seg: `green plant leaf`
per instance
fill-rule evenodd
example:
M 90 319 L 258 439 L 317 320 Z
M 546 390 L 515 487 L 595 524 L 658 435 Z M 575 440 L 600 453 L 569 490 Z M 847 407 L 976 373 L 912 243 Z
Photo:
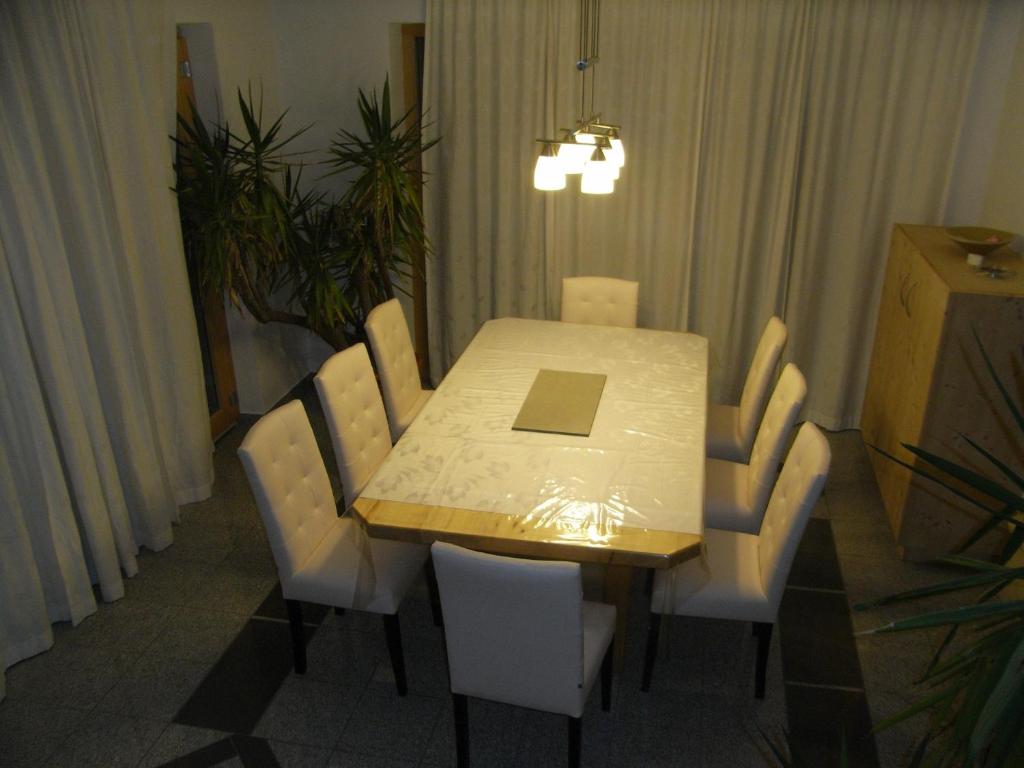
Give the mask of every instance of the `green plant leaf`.
M 981 586 L 1005 580 L 1024 577 L 1024 567 L 1002 571 L 977 573 L 965 577 L 889 595 L 865 603 L 861 603 L 854 606 L 854 610 L 862 610 L 899 602 Z
M 989 373 L 1000 392 L 1007 407 L 1013 416 L 1019 429 L 1024 433 L 1024 416 L 1005 386 L 1001 378 L 996 371 L 982 342 L 977 333 L 976 329 L 972 328 L 972 332 Z
M 905 448 L 934 466 L 991 497 L 1019 511 L 1024 511 L 1024 497 L 1010 491 L 997 483 L 967 467 L 907 443 L 902 443 Z
M 1017 485 L 1020 489 L 1024 490 L 1024 478 L 982 446 L 965 434 L 960 433 L 960 437 L 998 469 L 1011 482 Z
M 1004 718 L 1007 710 L 1016 702 L 1020 702 L 1024 675 L 1024 634 L 1021 634 L 1020 640 L 999 677 L 998 682 L 990 688 L 970 738 L 971 754 L 976 755 L 989 746 L 993 739 L 995 730 Z
M 1012 517 L 1002 515 L 997 511 L 983 504 L 976 499 L 967 495 L 941 478 L 931 475 L 920 468 L 896 457 L 883 449 L 873 445 L 868 446 L 888 459 L 906 468 L 915 474 L 935 483 L 944 488 L 952 494 L 990 515 L 1013 521 Z
M 892 622 L 877 628 L 856 633 L 858 636 L 869 635 L 887 632 L 905 631 L 929 627 L 957 624 L 1008 614 L 1024 614 L 1024 601 L 1011 601 L 1002 603 L 967 606 L 954 609 L 934 612 Z

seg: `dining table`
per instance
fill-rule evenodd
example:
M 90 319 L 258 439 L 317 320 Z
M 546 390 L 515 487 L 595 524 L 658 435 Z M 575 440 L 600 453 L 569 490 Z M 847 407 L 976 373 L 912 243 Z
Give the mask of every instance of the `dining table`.
M 666 569 L 702 556 L 705 443 L 707 408 L 708 341 L 702 336 L 684 332 L 578 324 L 518 318 L 502 318 L 485 322 L 355 501 L 352 508 L 370 536 L 425 543 L 441 540 L 491 553 L 598 564 L 604 567 L 604 599 L 618 608 L 614 651 L 616 668 L 622 667 L 632 579 L 637 569 Z M 513 428 L 541 371 L 604 376 L 588 435 Z M 584 396 L 563 376 L 562 391 L 552 392 L 554 419 Z

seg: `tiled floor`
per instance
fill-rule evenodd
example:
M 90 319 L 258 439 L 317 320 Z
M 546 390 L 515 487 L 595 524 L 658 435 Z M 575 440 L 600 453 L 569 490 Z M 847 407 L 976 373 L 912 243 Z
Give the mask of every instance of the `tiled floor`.
M 127 581 L 127 597 L 102 607 L 78 627 L 56 625 L 54 649 L 7 670 L 8 698 L 0 704 L 0 763 L 4 766 L 71 766 L 246 765 L 388 767 L 454 765 L 454 738 L 440 630 L 432 625 L 425 587 L 419 584 L 400 610 L 410 695 L 396 697 L 379 617 L 308 610 L 309 672 L 294 675 L 275 569 L 236 451 L 250 419 L 220 441 L 216 453 L 217 481 L 213 498 L 184 509 L 173 546 L 160 553 L 141 553 L 139 576 Z M 912 679 L 929 653 L 931 636 L 853 637 L 852 631 L 871 627 L 908 610 L 890 608 L 850 614 L 851 603 L 933 580 L 939 571 L 898 561 L 858 432 L 832 433 L 833 469 L 795 566 L 772 645 L 766 699 L 753 699 L 754 641 L 748 624 L 675 618 L 667 624 L 650 694 L 638 691 L 646 619 L 641 583 L 636 584 L 625 671 L 616 677 L 612 713 L 601 712 L 595 691 L 583 721 L 583 763 L 589 766 L 757 766 L 772 764 L 761 731 L 778 740 L 787 728 L 796 749 L 815 765 L 838 765 L 836 750 L 843 730 L 855 765 L 898 765 L 921 723 L 871 737 L 863 734 L 869 720 L 876 722 L 913 699 Z M 566 738 L 563 718 L 471 700 L 471 747 L 476 766 L 564 766 Z M 334 461 L 317 406 L 305 396 L 329 469 Z

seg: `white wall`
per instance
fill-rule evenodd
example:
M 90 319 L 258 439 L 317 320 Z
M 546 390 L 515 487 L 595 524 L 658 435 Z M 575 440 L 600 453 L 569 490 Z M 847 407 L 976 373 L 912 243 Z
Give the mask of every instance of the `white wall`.
M 359 88 L 369 94 L 375 87 L 380 95 L 386 76 L 390 75 L 395 118 L 401 115 L 402 95 L 402 74 L 399 31 L 401 23 L 422 23 L 425 18 L 425 0 L 272 0 L 280 75 L 281 102 L 290 109 L 289 116 L 296 125 L 312 124 L 311 128 L 296 141 L 297 147 L 311 152 L 305 161 L 313 163 L 327 158 L 326 149 L 340 127 L 361 134 L 357 100 Z M 338 177 L 316 181 L 327 169 L 311 168 L 305 174 L 306 181 L 338 197 L 344 190 L 345 180 Z
M 357 103 L 360 88 L 368 95 L 375 88 L 379 97 L 387 76 L 390 81 L 393 120 L 404 113 L 404 90 L 401 45 L 401 24 L 425 22 L 425 0 L 272 0 L 276 53 L 279 68 L 280 102 L 288 111 L 289 124 L 295 127 L 311 126 L 295 143 L 295 149 L 308 152 L 302 159 L 308 166 L 303 174 L 304 185 L 324 191 L 331 197 L 340 197 L 345 191 L 347 178 L 339 176 L 321 178 L 329 169 L 316 166 L 328 156 L 327 149 L 340 128 L 363 135 Z M 412 300 L 398 292 L 412 336 Z M 318 367 L 322 360 L 311 359 L 310 371 Z
M 262 88 L 264 116 L 275 117 L 280 110 L 279 72 L 270 0 L 219 0 L 215 3 L 198 0 L 178 0 L 170 7 L 174 23 L 180 25 L 209 25 L 184 28 L 185 36 L 189 41 L 197 99 L 208 110 L 211 84 L 221 100 L 221 115 L 203 114 L 206 121 L 227 119 L 229 125 L 240 126 L 242 121 L 237 101 L 237 88 L 245 90 L 251 82 L 255 94 Z M 229 306 L 227 312 L 240 409 L 244 413 L 264 413 L 308 372 L 309 349 L 317 340 L 304 329 L 260 324 L 249 315 Z M 214 51 L 206 49 L 212 43 Z

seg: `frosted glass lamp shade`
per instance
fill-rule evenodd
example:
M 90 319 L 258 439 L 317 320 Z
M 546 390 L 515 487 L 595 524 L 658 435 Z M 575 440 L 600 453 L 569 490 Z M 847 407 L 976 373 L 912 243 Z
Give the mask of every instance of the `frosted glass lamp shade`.
M 587 163 L 587 166 L 583 173 L 581 180 L 581 192 L 588 194 L 609 194 L 613 192 L 614 188 L 614 180 L 610 172 L 607 168 L 601 166 L 608 166 L 607 161 L 599 163 Z
M 578 174 L 583 172 L 585 163 L 589 160 L 595 149 L 593 145 L 566 142 L 559 145 L 558 154 L 558 158 L 565 174 Z
M 553 155 L 541 155 L 537 159 L 534 171 L 534 187 L 539 190 L 548 190 L 552 191 L 564 189 L 566 185 L 565 173 L 559 158 Z
M 605 152 L 609 161 L 613 162 L 616 166 L 620 168 L 624 166 L 625 155 L 623 142 L 617 136 L 610 139 L 611 148 Z

